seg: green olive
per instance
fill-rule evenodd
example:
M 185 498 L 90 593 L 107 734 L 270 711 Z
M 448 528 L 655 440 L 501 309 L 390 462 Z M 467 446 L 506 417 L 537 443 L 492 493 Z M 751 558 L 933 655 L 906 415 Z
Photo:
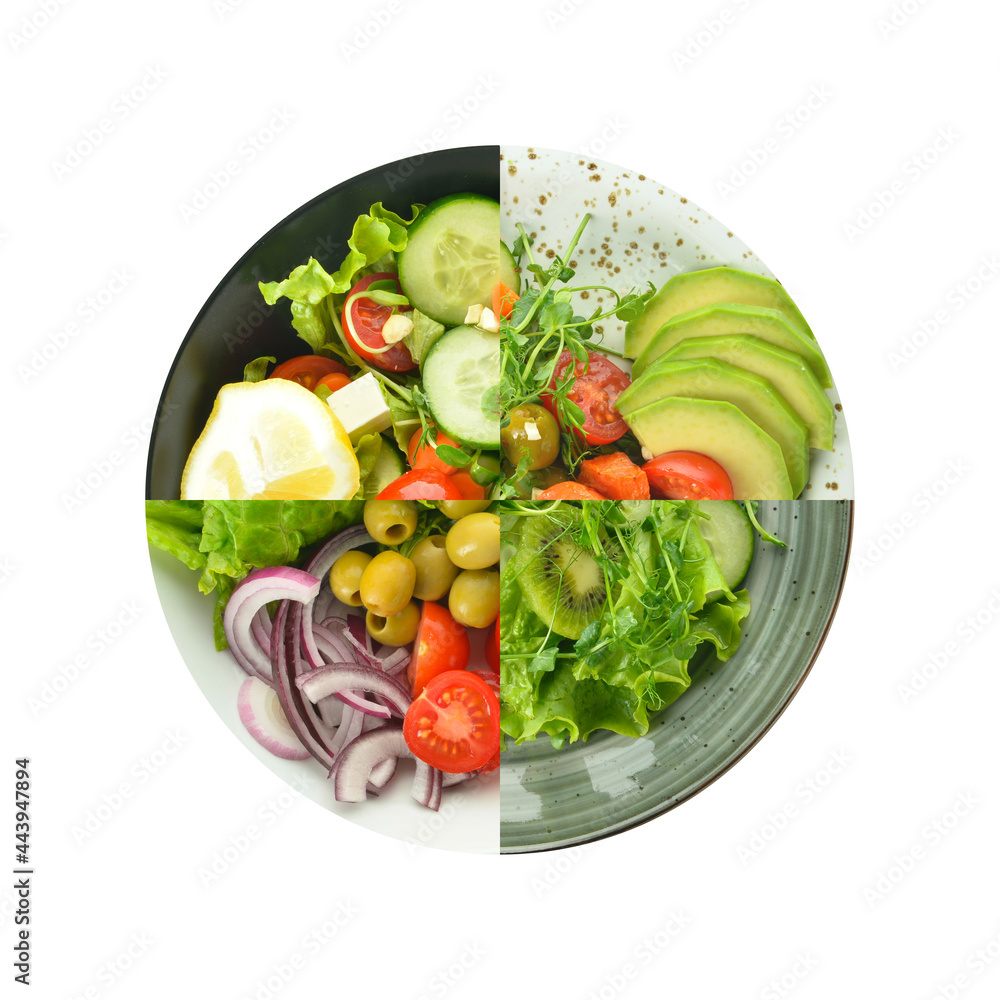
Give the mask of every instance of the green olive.
M 466 515 L 457 521 L 449 530 L 446 537 L 446 548 L 448 556 L 453 563 L 462 569 L 476 570 L 483 569 L 498 563 L 500 553 L 500 533 L 499 518 L 497 514 L 488 512 L 480 512 Z
M 363 520 L 369 533 L 379 544 L 398 545 L 410 538 L 415 532 L 417 521 L 417 512 L 416 505 L 409 501 L 372 499 L 365 502 Z
M 396 551 L 387 550 L 377 554 L 367 566 L 361 576 L 359 589 L 362 603 L 368 610 L 382 617 L 389 617 L 402 611 L 410 601 L 413 595 L 416 573 L 413 562 Z
M 416 568 L 416 580 L 414 588 L 414 597 L 423 600 L 438 601 L 446 594 L 459 571 L 447 555 L 445 535 L 431 535 L 421 540 L 411 551 L 410 558 Z
M 445 500 L 439 501 L 439 508 L 442 513 L 451 520 L 456 521 L 469 514 L 485 510 L 489 506 L 490 500 Z
M 417 603 L 411 600 L 400 612 L 389 616 L 381 616 L 370 610 L 366 613 L 366 627 L 372 638 L 383 644 L 391 646 L 402 646 L 413 642 L 416 637 L 421 615 L 421 606 Z
M 351 550 L 342 555 L 334 564 L 330 572 L 330 585 L 334 594 L 342 603 L 354 607 L 360 607 L 362 603 L 360 592 L 360 583 L 362 575 L 365 569 L 372 560 L 370 555 L 360 550 Z
M 516 467 L 525 453 L 529 456 L 527 470 L 532 471 L 547 467 L 553 463 L 559 454 L 560 440 L 559 426 L 554 416 L 546 409 L 538 404 L 526 403 L 513 408 L 509 415 L 509 423 L 501 429 L 501 439 L 504 452 L 510 462 Z
M 449 609 L 454 619 L 461 624 L 475 628 L 486 628 L 498 617 L 500 596 L 500 573 L 495 570 L 464 570 L 459 574 L 452 585 L 449 596 Z

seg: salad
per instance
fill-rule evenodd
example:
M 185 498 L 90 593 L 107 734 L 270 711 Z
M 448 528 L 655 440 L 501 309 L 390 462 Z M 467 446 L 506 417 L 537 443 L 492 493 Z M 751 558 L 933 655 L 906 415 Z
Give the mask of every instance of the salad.
M 199 589 L 208 594 L 217 590 L 216 645 L 232 654 L 232 668 L 247 674 L 238 694 L 239 717 L 252 737 L 275 756 L 298 760 L 314 758 L 328 771 L 336 801 L 359 803 L 385 786 L 405 757 L 417 761 L 411 793 L 422 805 L 438 809 L 443 788 L 496 769 L 500 754 L 498 633 L 500 536 L 498 515 L 489 511 L 395 500 L 375 499 L 347 504 L 315 501 L 148 501 L 147 530 L 149 541 L 200 572 Z M 484 647 L 487 663 L 477 666 L 472 649 Z
M 555 747 L 586 738 L 599 728 L 634 737 L 647 733 L 651 714 L 669 705 L 690 687 L 692 667 L 710 650 L 722 662 L 736 653 L 750 605 L 748 591 L 737 589 L 751 563 L 754 541 L 752 514 L 733 501 L 644 501 L 531 504 L 514 501 L 501 508 L 502 541 L 507 555 L 502 571 L 499 627 L 501 635 L 501 729 L 517 743 L 546 733 Z
M 409 220 L 377 204 L 356 219 L 342 266 L 331 275 L 312 257 L 282 280 L 259 284 L 266 304 L 289 301 L 292 326 L 312 352 L 275 365 L 276 358 L 264 355 L 246 366 L 243 382 L 222 386 L 205 429 L 190 452 L 181 481 L 181 499 L 346 499 L 378 495 L 391 486 L 394 495 L 403 499 L 483 500 L 499 474 L 499 327 L 492 309 L 496 286 L 520 287 L 514 260 L 499 238 L 499 203 L 485 196 L 469 193 L 446 196 L 425 207 L 414 205 Z
M 501 375 L 504 422 L 502 435 L 509 494 L 539 500 L 596 499 L 793 499 L 808 486 L 811 448 L 833 448 L 835 411 L 825 389 L 832 387 L 829 370 L 810 328 L 784 289 L 774 280 L 726 266 L 679 273 L 661 286 L 621 293 L 605 285 L 575 285 L 574 255 L 586 252 L 582 243 L 589 217 L 586 213 L 564 252 L 535 259 L 530 235 L 519 225 L 512 252 L 528 282 L 521 293 L 504 288 Z M 605 336 L 605 324 L 626 323 L 620 351 Z M 586 316 L 580 314 L 588 298 L 601 303 Z

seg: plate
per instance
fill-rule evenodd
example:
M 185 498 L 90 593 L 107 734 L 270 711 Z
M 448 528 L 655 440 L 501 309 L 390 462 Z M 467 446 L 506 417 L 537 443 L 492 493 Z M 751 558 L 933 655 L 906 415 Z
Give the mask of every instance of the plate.
M 674 809 L 728 770 L 763 736 L 792 699 L 816 660 L 836 610 L 845 575 L 850 547 L 854 501 L 847 500 L 816 502 L 799 500 L 762 504 L 758 513 L 762 526 L 788 544 L 785 549 L 759 540 L 745 584 L 753 603 L 738 652 L 724 664 L 712 659 L 702 664 L 692 678 L 692 688 L 654 718 L 647 736 L 633 739 L 604 731 L 555 752 L 544 737 L 509 748 L 502 756 L 500 796 L 500 851 L 506 854 L 570 847 L 615 834 Z
M 444 790 L 441 809 L 435 813 L 410 799 L 410 786 L 414 766 L 412 761 L 401 761 L 397 773 L 377 797 L 362 803 L 339 803 L 334 800 L 332 783 L 327 780 L 325 768 L 315 760 L 291 761 L 276 758 L 252 739 L 237 714 L 237 693 L 246 676 L 228 651 L 219 652 L 214 649 L 212 619 L 215 598 L 197 592 L 195 574 L 165 552 L 150 548 L 151 564 L 160 604 L 178 650 L 199 688 L 220 718 L 243 745 L 274 774 L 298 792 L 344 819 L 412 846 L 495 854 L 499 848 L 499 774 L 495 771 L 478 779 Z M 485 666 L 482 645 L 484 632 L 473 633 L 473 666 Z
M 518 235 L 518 222 L 536 239 L 531 251 L 544 263 L 550 253 L 563 253 L 586 212 L 591 216 L 572 260 L 577 273 L 571 285 L 608 285 L 621 295 L 630 289 L 644 289 L 650 281 L 659 289 L 675 273 L 728 266 L 779 279 L 735 233 L 694 203 L 640 172 L 576 154 L 535 147 L 501 147 L 501 234 L 509 246 Z M 803 499 L 854 498 L 854 486 L 849 437 L 836 387 L 827 391 L 836 413 L 834 451 L 811 451 L 810 481 L 801 495 Z M 604 343 L 619 351 L 624 343 L 624 324 L 614 319 L 603 322 Z M 575 295 L 573 304 L 580 311 L 610 304 L 593 292 L 585 304 Z M 823 346 L 821 318 L 805 314 Z M 630 363 L 615 358 L 615 363 L 630 371 Z

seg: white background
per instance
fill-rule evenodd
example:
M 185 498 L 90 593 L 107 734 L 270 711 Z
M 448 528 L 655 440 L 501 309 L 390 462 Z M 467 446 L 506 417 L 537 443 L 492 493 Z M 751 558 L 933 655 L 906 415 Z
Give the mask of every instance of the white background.
M 512 2 L 474 14 L 472 4 L 403 0 L 357 5 L 251 0 L 180 0 L 171 4 L 14 0 L 0 18 L 5 125 L 0 250 L 5 302 L 2 596 L 8 644 L 2 735 L 4 866 L 13 866 L 13 758 L 32 757 L 33 985 L 41 997 L 311 997 L 359 987 L 383 996 L 736 997 L 991 997 L 1000 988 L 996 644 L 995 417 L 997 264 L 996 7 L 981 0 L 819 3 L 765 0 L 673 4 Z M 332 184 L 418 149 L 500 141 L 581 151 L 648 173 L 726 221 L 789 286 L 820 338 L 839 386 L 852 436 L 858 497 L 853 564 L 834 630 L 799 696 L 757 748 L 712 787 L 661 820 L 578 852 L 493 858 L 406 848 L 297 800 L 263 828 L 283 787 L 225 731 L 186 673 L 161 617 L 148 567 L 141 508 L 148 427 L 166 370 L 190 321 L 227 268 L 275 221 Z M 256 824 L 262 835 L 217 882 L 204 886 L 197 870 Z M 233 159 L 240 172 L 194 217 L 181 211 Z M 5 982 L 12 976 L 13 889 L 0 887 Z M 125 783 L 129 794 L 94 835 L 73 833 Z M 85 665 L 49 706 L 33 703 L 79 657 Z M 104 118 L 111 127 L 76 167 L 63 166 Z M 98 487 L 74 504 L 77 481 L 97 471 Z M 100 313 L 86 304 L 106 288 Z

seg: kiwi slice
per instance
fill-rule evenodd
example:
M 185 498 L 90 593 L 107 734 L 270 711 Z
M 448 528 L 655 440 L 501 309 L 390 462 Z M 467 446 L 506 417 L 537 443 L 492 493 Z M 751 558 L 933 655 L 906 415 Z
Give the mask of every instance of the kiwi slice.
M 577 544 L 561 525 L 547 517 L 533 516 L 528 518 L 522 529 L 519 553 L 518 580 L 525 598 L 532 611 L 556 633 L 567 638 L 579 639 L 587 625 L 599 617 L 607 596 L 603 571 L 591 553 Z

